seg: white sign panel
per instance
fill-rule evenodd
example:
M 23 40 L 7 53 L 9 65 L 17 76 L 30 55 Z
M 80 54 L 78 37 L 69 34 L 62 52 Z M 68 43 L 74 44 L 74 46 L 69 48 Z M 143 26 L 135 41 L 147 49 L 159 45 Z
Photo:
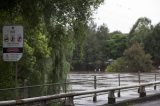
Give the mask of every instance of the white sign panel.
M 21 26 L 3 26 L 3 60 L 6 61 L 16 61 L 20 60 L 23 54 L 23 27 Z

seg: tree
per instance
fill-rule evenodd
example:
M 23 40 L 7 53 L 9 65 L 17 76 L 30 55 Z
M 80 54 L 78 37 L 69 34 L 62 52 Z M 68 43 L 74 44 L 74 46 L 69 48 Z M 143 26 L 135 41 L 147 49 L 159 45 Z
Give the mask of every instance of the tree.
M 151 33 L 151 32 L 153 28 L 152 23 L 151 25 L 151 20 L 145 17 L 141 17 L 143 18 L 139 18 L 133 26 L 128 36 L 129 37 L 129 41 L 130 45 L 134 44 L 136 42 L 140 43 L 142 47 L 143 45 L 144 47 L 144 41 L 146 36 Z
M 93 45 L 90 47 L 92 48 L 96 51 L 91 54 L 95 56 L 93 61 L 95 61 L 95 65 L 97 69 L 98 68 L 104 69 L 105 64 L 106 65 L 105 63 L 107 60 L 105 48 L 106 45 L 105 44 L 106 40 L 108 39 L 110 35 L 109 34 L 109 30 L 107 26 L 108 25 L 103 24 L 103 25 L 98 27 L 95 37 L 95 41 L 93 41 Z
M 152 64 L 151 55 L 149 54 L 145 54 L 145 53 L 142 47 L 137 43 L 136 43 L 132 45 L 129 49 L 125 50 L 124 55 L 125 60 L 127 63 L 127 67 L 128 65 L 127 70 L 128 70 L 132 72 L 139 72 L 137 71 L 144 72 L 148 72 L 152 71 L 153 67 Z
M 116 59 L 122 56 L 124 51 L 127 47 L 128 45 L 128 41 L 127 36 L 123 34 L 118 34 L 116 33 L 114 34 L 115 33 L 111 34 L 110 38 L 106 40 L 105 45 L 105 49 L 104 47 L 106 56 L 108 59 Z
M 105 42 L 107 38 L 108 40 L 109 34 L 109 30 L 107 26 L 105 25 L 99 26 L 96 30 L 96 25 L 93 23 L 91 23 L 88 28 L 88 33 L 86 37 L 86 39 L 84 43 L 84 51 L 83 58 L 81 60 L 74 63 L 73 66 L 74 67 L 78 70 L 81 67 L 84 67 L 83 70 L 94 70 L 96 68 L 104 68 L 105 61 L 107 60 L 105 54 L 104 47 L 105 49 Z M 74 54 L 74 59 L 79 58 L 79 60 L 80 60 L 80 59 L 76 52 Z M 76 49 L 78 49 L 77 47 Z M 81 66 L 79 67 L 77 66 Z
M 134 44 L 129 48 L 126 51 L 125 49 L 124 56 L 120 58 L 119 58 L 113 62 L 110 66 L 107 67 L 107 70 L 112 71 L 116 71 L 116 72 L 120 71 L 133 72 L 151 72 L 153 68 L 152 64 L 151 55 L 147 54 L 146 55 L 143 49 L 140 45 L 141 44 L 136 43 Z
M 159 47 L 159 36 L 160 32 L 159 31 L 159 27 L 160 25 L 158 24 L 155 26 L 154 27 L 151 23 L 151 20 L 147 18 L 143 17 L 145 18 L 139 18 L 131 30 L 129 34 L 129 39 L 130 45 L 131 45 L 136 42 L 139 42 L 142 47 L 144 48 L 145 52 L 150 54 L 152 55 L 152 59 L 154 63 L 154 65 L 158 66 L 160 64 Z
M 27 85 L 39 84 L 48 83 L 61 82 L 65 80 L 67 76 L 67 73 L 70 69 L 70 61 L 72 56 L 72 52 L 77 42 L 81 46 L 86 34 L 86 29 L 88 21 L 89 21 L 93 11 L 104 1 L 102 0 L 75 0 L 77 1 L 69 0 L 11 0 L 6 0 L 4 1 L 0 1 L 0 25 L 13 24 L 20 24 L 24 26 L 25 30 L 24 34 L 25 38 L 24 43 L 24 56 L 18 64 L 19 68 L 18 73 L 18 82 L 20 86 L 24 85 L 25 80 L 27 80 Z M 0 86 L 0 88 L 5 87 L 14 87 L 15 84 L 9 86 L 5 83 L 10 83 L 11 80 L 4 80 L 8 77 L 1 77 L 4 75 L 0 73 L 0 80 L 7 81 Z M 48 88 L 48 92 L 59 92 L 60 90 L 59 88 L 63 88 L 62 85 L 59 87 L 56 86 L 52 88 Z M 3 63 L 6 63 L 0 60 L 2 63 L 0 64 L 1 66 L 6 65 L 3 67 L 8 67 L 8 71 L 13 68 Z M 34 94 L 36 91 L 35 97 L 38 94 L 42 93 L 40 88 L 33 91 Z M 10 79 L 14 79 L 14 75 L 12 75 Z M 2 36 L 0 36 L 0 39 L 2 39 Z M 4 71 L 6 70 L 1 70 Z M 6 72 L 1 72 L 4 73 Z
M 153 59 L 155 65 L 159 65 L 160 63 L 160 54 L 159 56 L 160 52 L 160 23 L 158 24 L 154 27 L 152 32 L 149 34 L 148 35 L 145 39 L 144 46 L 145 51 L 150 54 L 152 55 L 152 59 Z
M 107 66 L 106 71 L 111 72 L 127 72 L 126 68 L 127 64 L 124 58 L 123 57 L 119 57 L 121 58 L 118 58 L 111 63 L 111 65 Z

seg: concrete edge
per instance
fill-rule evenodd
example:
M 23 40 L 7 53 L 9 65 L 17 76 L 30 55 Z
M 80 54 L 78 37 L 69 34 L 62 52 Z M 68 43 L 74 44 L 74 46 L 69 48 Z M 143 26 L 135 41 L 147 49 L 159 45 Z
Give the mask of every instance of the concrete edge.
M 146 97 L 139 98 L 129 99 L 117 102 L 114 104 L 105 104 L 101 106 L 127 106 L 139 103 L 142 103 L 147 101 L 151 101 L 155 100 L 160 99 L 160 93 L 156 93 L 158 94 L 147 95 Z

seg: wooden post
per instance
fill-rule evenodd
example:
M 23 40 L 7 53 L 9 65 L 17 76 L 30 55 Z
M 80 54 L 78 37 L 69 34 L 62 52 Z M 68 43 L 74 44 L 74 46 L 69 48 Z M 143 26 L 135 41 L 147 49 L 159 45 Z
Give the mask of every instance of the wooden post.
M 95 75 L 94 77 L 94 89 L 98 88 L 97 87 L 97 79 Z M 93 100 L 93 102 L 97 102 L 97 95 L 98 94 L 94 93 Z
M 108 98 L 108 104 L 114 104 L 116 102 L 114 92 L 114 90 L 110 90 L 112 91 L 109 91 Z
M 67 79 L 65 79 L 64 86 L 64 91 L 66 94 L 67 90 Z M 65 103 L 67 99 L 65 96 Z
M 156 83 L 154 86 L 154 90 L 156 90 Z M 156 81 L 156 72 L 155 74 L 155 83 Z
M 74 97 L 72 96 L 70 97 L 68 97 L 65 101 L 65 102 L 64 106 L 74 106 Z
M 47 106 L 47 105 L 46 101 L 42 101 L 42 105 L 40 106 Z
M 27 85 L 27 78 L 26 80 L 25 78 L 24 83 L 25 88 L 23 89 L 24 93 L 23 98 L 27 98 L 28 96 L 28 87 L 26 87 Z
M 64 91 L 66 94 L 67 90 L 67 79 L 65 79 L 64 87 Z
M 138 77 L 139 85 L 141 82 L 141 78 L 140 71 L 138 71 Z
M 139 97 L 145 97 L 146 95 L 145 86 L 140 86 L 139 89 Z
M 141 80 L 140 71 L 138 71 L 138 79 L 139 85 L 141 82 Z M 140 92 L 140 88 L 138 88 L 138 94 Z
M 118 74 L 118 83 L 119 81 L 118 85 L 120 86 L 120 74 Z M 117 95 L 119 98 L 120 96 L 120 90 L 119 88 Z

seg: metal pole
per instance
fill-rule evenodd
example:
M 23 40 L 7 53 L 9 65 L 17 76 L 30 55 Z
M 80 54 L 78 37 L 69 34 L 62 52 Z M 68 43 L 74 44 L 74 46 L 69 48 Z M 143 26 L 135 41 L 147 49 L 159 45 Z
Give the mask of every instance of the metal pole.
M 118 74 L 118 83 L 119 81 L 118 85 L 120 86 L 120 74 Z M 120 97 L 120 90 L 119 88 L 117 96 Z
M 16 61 L 15 64 L 15 89 L 16 87 L 15 92 L 16 99 L 18 99 L 18 88 L 17 90 L 18 84 L 18 65 Z
M 94 77 L 94 89 L 98 88 L 97 87 L 97 81 L 96 83 L 97 80 L 95 75 Z M 95 93 L 93 97 L 93 102 L 97 102 L 97 94 Z

